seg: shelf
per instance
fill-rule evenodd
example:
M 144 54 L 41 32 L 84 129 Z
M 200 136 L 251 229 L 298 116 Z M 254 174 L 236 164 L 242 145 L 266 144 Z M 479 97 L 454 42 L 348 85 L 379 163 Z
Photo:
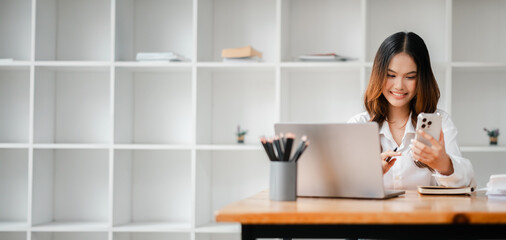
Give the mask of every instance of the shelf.
M 192 129 L 191 111 L 192 101 L 191 92 L 192 87 L 191 83 L 192 75 L 190 71 L 180 72 L 152 72 L 124 71 L 118 70 L 116 73 L 115 116 L 115 142 L 128 144 L 132 143 L 149 144 L 189 144 L 193 140 L 191 135 Z
M 135 61 L 137 52 L 161 52 L 174 51 L 178 54 L 183 56 L 188 60 L 193 58 L 194 50 L 193 44 L 188 44 L 193 42 L 193 10 L 192 1 L 182 0 L 154 0 L 150 1 L 138 0 L 118 0 L 116 3 L 116 54 L 115 59 L 121 61 Z
M 119 150 L 189 150 L 193 149 L 193 145 L 185 145 L 165 144 L 115 144 L 112 148 Z
M 69 240 L 82 240 L 86 239 L 101 240 L 107 240 L 108 238 L 108 233 L 106 232 L 33 232 L 31 235 L 31 239 L 34 240 L 58 240 L 62 239 Z
M 0 223 L 0 230 L 5 229 L 16 230 L 26 225 L 28 210 L 27 211 L 28 203 L 28 150 L 18 149 L 0 149 L 0 197 Z
M 111 44 L 110 40 L 111 36 L 110 8 L 111 4 L 109 0 L 92 0 L 88 1 L 72 0 L 61 1 L 51 0 L 38 0 L 36 6 L 36 27 L 35 60 L 92 61 L 105 61 L 110 60 Z
M 345 122 L 353 116 L 361 112 L 363 108 L 363 104 L 359 70 L 338 70 L 328 71 L 310 70 L 312 71 L 298 69 L 300 70 L 281 71 L 281 122 Z M 341 104 L 346 101 L 345 105 Z
M 217 72 L 218 71 L 239 72 L 243 71 L 260 70 L 264 70 L 271 71 L 275 69 L 276 64 L 266 62 L 250 63 L 236 62 L 238 63 L 230 62 L 198 62 L 197 67 L 201 70 L 208 70 Z
M 27 61 L 20 61 L 4 62 L 0 61 L 0 70 L 29 70 L 29 66 L 31 65 L 31 62 Z
M 189 232 L 191 229 L 191 223 L 163 222 L 137 222 L 135 223 L 131 223 L 115 226 L 114 225 L 113 231 L 116 232 Z
M 113 240 L 148 240 L 146 239 L 153 240 L 166 240 L 171 239 L 184 240 L 188 240 L 192 239 L 190 233 L 182 233 L 160 232 L 133 232 L 129 233 L 125 232 L 120 232 L 122 233 L 114 233 L 113 236 Z
M 158 62 L 154 61 L 150 62 L 146 61 L 146 62 L 125 61 L 123 62 L 114 62 L 115 67 L 123 69 L 132 69 L 132 71 L 137 70 L 137 71 L 141 70 L 150 71 L 148 72 L 155 71 L 179 71 L 177 70 L 186 71 L 191 71 L 192 63 L 188 62 Z
M 504 43 L 506 40 L 506 30 L 504 27 L 506 24 L 506 2 L 498 0 L 486 0 L 482 1 L 462 0 L 457 1 L 452 1 L 453 5 L 452 20 L 453 24 L 452 29 L 452 57 L 453 61 L 501 62 L 506 62 L 506 46 Z
M 74 222 L 68 221 L 61 221 L 56 222 L 51 222 L 32 226 L 32 231 L 35 232 L 89 232 L 108 231 L 108 226 L 107 222 L 78 221 Z
M 9 70 L 1 68 L 0 69 L 0 142 L 5 143 L 28 143 L 29 115 L 30 111 L 29 108 L 30 76 L 29 69 L 11 69 Z
M 85 143 L 102 144 L 110 142 L 110 90 L 109 71 L 93 71 L 79 70 L 65 71 L 40 68 L 36 68 L 35 73 L 35 97 L 34 142 L 39 143 Z
M 37 61 L 33 64 L 40 69 L 52 70 L 65 71 L 107 71 L 111 65 L 111 62 L 101 61 Z
M 34 144 L 33 147 L 35 149 L 88 149 L 93 150 L 91 149 L 101 150 L 99 149 L 105 150 L 109 149 L 109 145 L 103 144 Z
M 288 69 L 294 68 L 297 69 L 313 69 L 317 70 L 328 69 L 337 69 L 337 68 L 345 70 L 346 69 L 352 69 L 359 70 L 364 64 L 364 63 L 357 61 L 334 62 L 312 62 L 308 61 L 306 62 L 285 62 L 281 63 L 281 68 Z
M 497 63 L 477 62 L 452 62 L 452 67 L 456 68 L 459 70 L 468 70 L 472 71 L 479 70 L 498 70 L 500 71 L 506 69 L 506 63 L 502 63 L 496 62 Z
M 21 232 L 15 231 L 17 232 L 0 232 L 0 239 L 13 240 L 26 240 L 27 234 L 26 232 Z
M 409 31 L 417 33 L 424 41 L 430 54 L 431 62 L 444 62 L 448 59 L 447 54 L 447 21 L 446 17 L 447 9 L 445 0 L 415 1 L 392 0 L 386 1 L 367 1 L 366 44 L 366 61 L 372 61 L 381 43 L 389 36 L 394 33 L 401 31 Z M 426 15 L 430 12 L 430 18 Z M 424 21 L 419 21 L 419 19 L 424 19 Z
M 456 80 L 452 84 L 452 119 L 459 131 L 458 140 L 460 144 L 464 146 L 468 145 L 473 146 L 485 145 L 489 143 L 489 139 L 483 128 L 493 129 L 498 128 L 502 130 L 506 128 L 506 95 L 503 93 L 506 88 L 506 69 L 499 71 L 491 71 L 480 69 L 472 71 L 458 69 L 453 71 L 452 78 Z M 506 137 L 500 134 L 498 140 L 500 144 L 506 142 Z
M 345 56 L 359 59 L 362 58 L 362 44 L 363 38 L 361 30 L 363 24 L 361 14 L 361 2 L 352 0 L 339 0 L 341 1 L 327 0 L 307 1 L 301 0 L 293 1 L 283 0 L 281 12 L 281 42 L 282 40 L 281 57 L 282 61 L 295 61 L 300 55 L 320 53 L 334 53 Z
M 206 61 L 219 62 L 222 60 L 221 55 L 221 51 L 226 48 L 236 48 L 250 45 L 263 54 L 263 60 L 266 62 L 275 62 L 276 54 L 276 20 L 276 2 L 269 0 L 244 0 L 240 1 L 232 0 L 216 0 L 212 1 L 202 0 L 198 0 L 198 15 L 197 30 L 198 34 L 197 45 L 197 61 Z
M 0 232 L 11 232 L 24 231 L 28 230 L 28 224 L 27 222 L 15 221 L 0 221 Z M 0 239 L 4 239 L 1 236 L 3 235 L 0 235 Z
M 107 230 L 109 189 L 109 152 L 105 150 L 86 150 L 80 149 L 76 150 L 62 149 L 53 150 L 43 149 L 35 149 L 33 155 L 33 194 L 32 223 L 36 226 L 33 231 L 96 231 Z
M 241 231 L 241 225 L 238 223 L 211 223 L 200 226 L 198 226 L 195 230 L 196 233 L 240 233 Z
M 144 230 L 154 228 L 169 227 L 175 230 L 190 227 L 191 215 L 191 150 L 116 150 L 114 164 L 114 216 L 113 221 L 115 226 L 121 226 L 122 231 Z
M 260 151 L 254 152 L 234 151 L 215 151 L 203 150 L 197 151 L 196 176 L 196 207 L 195 226 L 204 226 L 203 230 L 211 230 L 212 226 L 222 226 L 214 230 L 227 231 L 231 230 L 229 225 L 214 225 L 214 212 L 227 205 L 268 188 L 269 170 L 269 161 L 265 153 Z
M 198 77 L 197 84 L 197 144 L 208 145 L 208 144 L 219 145 L 231 145 L 237 142 L 236 136 L 237 126 L 240 125 L 242 129 L 248 130 L 245 140 L 245 144 L 258 143 L 258 136 L 265 135 L 273 135 L 273 125 L 275 121 L 276 104 L 275 101 L 275 71 L 269 71 L 261 72 L 257 71 L 231 72 L 218 72 L 199 70 L 197 73 Z
M 497 152 L 506 153 L 506 146 L 461 146 L 460 149 L 463 152 L 483 152 L 488 153 Z
M 197 145 L 196 148 L 198 150 L 223 150 L 240 151 L 244 150 L 247 151 L 254 150 L 252 151 L 260 150 L 264 150 L 262 146 L 259 144 L 239 144 L 235 145 Z M 260 142 L 259 139 L 258 142 Z
M 5 58 L 24 61 L 30 60 L 31 26 L 32 21 L 31 17 L 32 1 L 28 0 L 4 0 L 0 2 L 0 36 L 2 36 L 2 40 L 0 43 L 0 60 Z

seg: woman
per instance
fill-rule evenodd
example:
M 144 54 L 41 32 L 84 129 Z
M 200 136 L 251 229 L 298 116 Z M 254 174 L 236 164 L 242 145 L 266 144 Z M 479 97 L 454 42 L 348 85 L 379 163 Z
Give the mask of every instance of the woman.
M 469 160 L 462 157 L 456 140 L 457 130 L 455 126 L 447 113 L 436 108 L 440 94 L 438 86 L 432 71 L 428 50 L 424 42 L 417 34 L 410 32 L 398 32 L 388 37 L 380 46 L 374 60 L 371 76 L 365 95 L 364 103 L 367 111 L 353 117 L 349 122 L 354 123 L 360 123 L 372 121 L 379 123 L 382 152 L 381 156 L 382 160 L 385 187 L 393 189 L 416 189 L 417 186 L 440 185 L 451 187 L 460 187 L 474 185 L 472 165 Z M 429 113 L 439 113 L 443 119 L 439 142 L 429 135 L 420 131 L 421 136 L 432 142 L 431 148 L 415 139 L 415 128 L 418 114 L 422 112 Z M 416 166 L 415 159 L 431 168 Z M 392 158 L 388 163 L 386 158 Z

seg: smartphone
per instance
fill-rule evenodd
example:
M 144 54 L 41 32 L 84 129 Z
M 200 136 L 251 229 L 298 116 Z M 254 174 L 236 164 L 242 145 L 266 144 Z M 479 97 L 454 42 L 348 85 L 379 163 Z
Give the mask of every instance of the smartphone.
M 439 141 L 440 133 L 442 126 L 442 116 L 438 113 L 420 113 L 417 118 L 417 122 L 416 131 L 421 130 L 430 135 L 437 141 Z M 416 140 L 421 142 L 429 146 L 433 145 L 428 140 L 424 138 L 418 134 L 416 134 Z

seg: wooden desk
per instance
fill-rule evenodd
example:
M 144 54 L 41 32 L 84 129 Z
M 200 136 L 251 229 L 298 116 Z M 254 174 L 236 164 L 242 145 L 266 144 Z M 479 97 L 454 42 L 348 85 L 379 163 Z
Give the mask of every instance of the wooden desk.
M 371 200 L 316 198 L 299 198 L 293 202 L 285 202 L 269 201 L 267 190 L 256 195 L 229 205 L 216 212 L 216 222 L 239 222 L 242 226 L 242 240 L 249 240 L 259 238 L 374 238 L 424 238 L 428 239 L 441 238 L 506 238 L 506 201 L 489 201 L 483 193 L 466 196 L 432 196 L 420 195 L 414 191 L 409 191 L 403 196 L 386 200 Z

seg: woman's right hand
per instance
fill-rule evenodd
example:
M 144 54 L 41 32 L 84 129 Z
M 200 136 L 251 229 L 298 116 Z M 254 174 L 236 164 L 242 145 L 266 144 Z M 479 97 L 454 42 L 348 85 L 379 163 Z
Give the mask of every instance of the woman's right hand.
M 403 154 L 399 152 L 395 152 L 391 150 L 381 153 L 382 164 L 383 174 L 387 173 L 392 166 L 393 166 L 396 161 L 397 158 L 394 157 L 399 156 L 400 156 Z M 390 161 L 388 162 L 385 160 L 389 157 L 391 157 Z

